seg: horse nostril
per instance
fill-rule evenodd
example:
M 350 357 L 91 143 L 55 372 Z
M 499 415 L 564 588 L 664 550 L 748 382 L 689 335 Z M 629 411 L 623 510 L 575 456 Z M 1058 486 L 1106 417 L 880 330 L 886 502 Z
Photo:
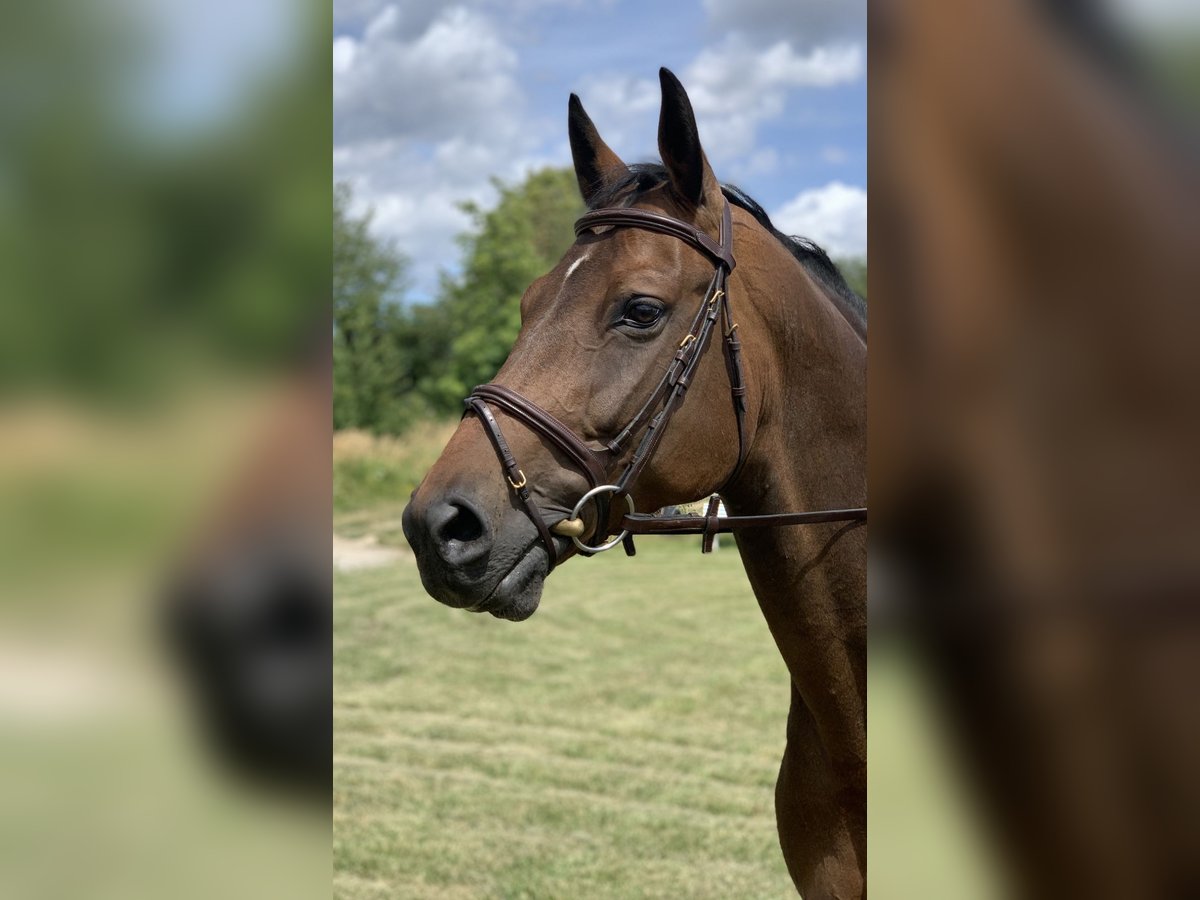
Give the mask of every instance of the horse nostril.
M 491 548 L 491 527 L 478 506 L 471 500 L 460 495 L 435 500 L 423 508 L 410 506 L 406 511 L 404 523 L 405 533 L 419 558 L 431 552 L 453 568 L 459 568 L 486 558 Z
M 482 537 L 485 531 L 483 523 L 478 515 L 468 506 L 459 502 L 449 504 L 453 512 L 451 516 L 438 530 L 437 537 L 443 542 L 456 541 L 460 543 L 470 543 L 476 541 Z

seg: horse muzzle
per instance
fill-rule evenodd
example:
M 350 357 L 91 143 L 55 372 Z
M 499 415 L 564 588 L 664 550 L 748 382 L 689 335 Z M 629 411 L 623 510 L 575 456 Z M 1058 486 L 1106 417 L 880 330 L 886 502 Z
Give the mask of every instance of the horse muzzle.
M 550 567 L 546 550 L 521 516 L 514 529 L 490 521 L 481 503 L 462 493 L 429 498 L 420 497 L 418 492 L 402 514 L 402 525 L 405 536 L 414 551 L 423 585 L 432 597 L 445 605 L 477 612 L 488 612 L 498 617 L 517 620 L 530 616 L 538 605 L 544 580 Z

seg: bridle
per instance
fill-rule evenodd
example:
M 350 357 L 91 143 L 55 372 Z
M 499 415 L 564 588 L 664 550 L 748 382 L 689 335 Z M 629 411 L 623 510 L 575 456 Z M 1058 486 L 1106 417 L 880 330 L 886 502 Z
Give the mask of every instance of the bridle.
M 509 485 L 535 527 L 547 549 L 550 570 L 559 561 L 553 533 L 569 537 L 582 555 L 589 556 L 623 544 L 628 555 L 634 555 L 633 534 L 704 534 L 702 552 L 710 551 L 715 534 L 742 528 L 783 526 L 842 521 L 866 521 L 866 508 L 725 517 L 717 515 L 720 492 L 739 475 L 747 455 L 745 387 L 740 342 L 726 289 L 728 276 L 735 266 L 730 205 L 724 202 L 718 241 L 688 223 L 659 213 L 633 208 L 604 208 L 585 213 L 574 225 L 576 237 L 602 227 L 633 227 L 669 235 L 695 248 L 712 262 L 715 270 L 702 302 L 663 377 L 635 416 L 617 435 L 597 449 L 588 445 L 569 427 L 530 400 L 499 384 L 478 385 L 463 402 L 479 418 L 496 452 Z M 722 322 L 724 355 L 730 381 L 732 402 L 737 423 L 739 447 L 737 462 L 721 489 L 714 494 L 703 517 L 663 517 L 637 513 L 629 490 L 659 447 L 666 426 L 681 404 L 720 318 Z M 533 498 L 526 478 L 508 444 L 490 406 L 495 406 L 559 448 L 589 482 L 591 488 L 576 502 L 571 517 L 549 527 Z M 621 534 L 607 542 L 610 503 L 624 499 L 628 512 L 620 521 Z M 588 544 L 583 541 L 582 510 L 590 500 L 596 502 L 598 515 Z M 612 482 L 622 456 L 640 433 L 641 439 L 618 477 Z

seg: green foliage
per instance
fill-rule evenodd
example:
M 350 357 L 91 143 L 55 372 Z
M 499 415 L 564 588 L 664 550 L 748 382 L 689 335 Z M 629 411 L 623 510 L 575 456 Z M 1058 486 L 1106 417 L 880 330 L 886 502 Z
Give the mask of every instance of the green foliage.
M 865 258 L 858 257 L 837 260 L 836 262 L 844 278 L 851 288 L 865 299 L 867 295 L 867 262 Z
M 422 386 L 431 404 L 440 410 L 453 411 L 473 386 L 488 381 L 504 362 L 520 328 L 520 300 L 527 286 L 554 266 L 573 240 L 572 224 L 584 209 L 572 170 L 547 168 L 531 174 L 521 185 L 508 186 L 495 182 L 501 198 L 493 210 L 486 212 L 471 204 L 465 207 L 474 219 L 474 229 L 462 238 L 465 262 L 461 276 L 443 281 L 436 324 L 448 327 L 447 368 Z
M 315 342 L 329 279 L 329 77 L 304 63 L 308 51 L 328 43 L 316 29 L 296 43 L 297 60 L 245 83 L 238 99 L 200 123 L 148 125 L 140 121 L 144 91 L 156 71 L 145 67 L 159 52 L 138 42 L 145 26 L 128 10 L 49 0 L 10 9 L 0 46 L 13 89 L 4 107 L 3 200 L 0 204 L 0 295 L 10 302 L 0 304 L 0 384 L 3 390 L 43 390 L 102 405 L 168 403 L 182 385 L 220 372 L 289 362 Z
M 463 207 L 473 218 L 472 228 L 460 238 L 465 263 L 458 277 L 444 276 L 438 297 L 432 304 L 405 306 L 398 302 L 405 265 L 401 256 L 369 235 L 369 217 L 353 218 L 348 215 L 349 189 L 339 187 L 334 202 L 334 423 L 337 428 L 362 428 L 378 433 L 400 433 L 419 417 L 460 412 L 462 399 L 475 385 L 488 381 L 503 363 L 520 327 L 520 299 L 530 283 L 554 266 L 573 239 L 572 222 L 584 210 L 571 169 L 538 170 L 517 186 L 496 182 L 499 203 L 488 212 L 470 203 Z
M 349 189 L 339 185 L 333 200 L 333 315 L 334 335 L 333 358 L 334 371 L 333 412 L 335 429 L 360 428 L 375 431 L 399 431 L 404 424 L 399 403 L 395 403 L 402 371 L 402 340 L 408 329 L 398 301 L 405 261 L 390 245 L 381 244 L 369 235 L 370 216 L 351 217 L 348 211 Z

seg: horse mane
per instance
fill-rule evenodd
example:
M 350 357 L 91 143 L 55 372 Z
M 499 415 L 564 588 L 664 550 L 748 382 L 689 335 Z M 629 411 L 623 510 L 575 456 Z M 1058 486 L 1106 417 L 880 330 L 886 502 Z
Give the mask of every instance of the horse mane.
M 867 324 L 867 305 L 865 299 L 851 288 L 836 265 L 822 248 L 808 238 L 786 235 L 775 228 L 764 209 L 746 193 L 734 185 L 722 184 L 720 189 L 727 200 L 747 212 L 791 254 L 827 291 L 842 314 L 860 335 L 865 335 Z M 643 194 L 666 183 L 669 178 L 666 167 L 659 163 L 639 163 L 628 166 L 628 173 L 611 183 L 606 184 L 593 194 L 589 208 L 630 206 Z

